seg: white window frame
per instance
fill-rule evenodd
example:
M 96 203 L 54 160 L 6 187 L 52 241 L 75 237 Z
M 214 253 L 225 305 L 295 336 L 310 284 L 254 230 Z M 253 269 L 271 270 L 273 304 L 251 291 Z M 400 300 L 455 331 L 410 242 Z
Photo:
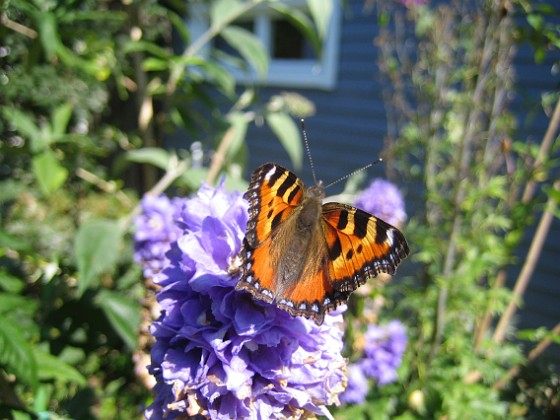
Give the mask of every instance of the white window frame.
M 308 88 L 326 90 L 332 90 L 336 88 L 338 73 L 338 65 L 341 24 L 341 8 L 338 1 L 334 1 L 332 14 L 320 59 L 276 59 L 270 57 L 272 26 L 272 15 L 270 9 L 264 8 L 258 8 L 250 15 L 255 21 L 255 34 L 261 41 L 269 53 L 269 67 L 268 72 L 264 78 L 260 78 L 253 69 L 244 70 L 228 65 L 228 70 L 233 74 L 237 82 L 244 84 L 256 84 L 274 87 L 299 88 Z M 192 39 L 196 39 L 209 28 L 208 7 L 199 4 L 193 6 L 191 16 L 187 23 L 191 33 Z M 305 0 L 292 0 L 289 4 L 307 12 L 307 6 Z M 208 46 L 201 52 L 208 56 Z

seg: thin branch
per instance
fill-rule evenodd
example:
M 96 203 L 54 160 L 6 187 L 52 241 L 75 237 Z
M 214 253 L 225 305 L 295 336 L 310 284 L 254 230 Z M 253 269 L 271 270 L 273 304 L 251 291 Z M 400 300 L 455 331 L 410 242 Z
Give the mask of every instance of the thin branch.
M 206 181 L 209 184 L 213 184 L 225 161 L 226 156 L 231 144 L 235 138 L 235 129 L 233 125 L 228 128 L 228 129 L 224 135 L 216 151 L 213 155 Z
M 560 98 L 557 103 L 543 140 L 536 159 L 533 164 L 533 170 L 539 169 L 543 162 L 549 154 L 556 138 L 556 135 L 560 126 Z M 522 198 L 522 203 L 528 203 L 533 196 L 536 188 L 537 182 L 533 181 L 528 182 L 524 191 Z
M 101 178 L 95 174 L 82 168 L 78 168 L 76 171 L 76 175 L 83 180 L 92 184 L 99 188 L 101 190 L 108 193 L 115 194 L 116 197 L 124 206 L 129 207 L 132 205 L 132 201 L 130 199 L 123 191 L 118 188 L 117 184 L 113 181 L 107 181 Z
M 531 278 L 552 222 L 557 204 L 554 197 L 550 196 L 547 203 L 546 208 L 541 218 L 523 266 L 515 285 L 512 298 L 506 310 L 500 319 L 497 326 L 492 339 L 496 343 L 501 343 L 504 339 L 512 318 L 518 306 L 518 304 Z M 555 191 L 560 191 L 560 180 L 554 184 Z
M 37 31 L 34 30 L 10 19 L 8 17 L 5 12 L 0 15 L 0 22 L 7 28 L 13 30 L 13 31 L 32 39 L 35 39 L 38 35 Z
M 516 365 L 509 370 L 504 377 L 494 384 L 492 388 L 496 390 L 500 390 L 511 381 L 511 379 L 518 375 L 522 367 L 521 365 Z M 531 362 L 543 353 L 553 341 L 549 336 L 541 340 L 535 348 L 529 353 L 527 362 Z M 560 335 L 560 323 L 558 323 L 551 332 L 551 335 Z

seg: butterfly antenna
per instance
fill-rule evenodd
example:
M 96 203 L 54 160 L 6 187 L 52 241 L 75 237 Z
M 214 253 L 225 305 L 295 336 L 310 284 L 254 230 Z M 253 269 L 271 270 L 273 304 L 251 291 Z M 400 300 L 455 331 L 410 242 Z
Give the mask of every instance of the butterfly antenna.
M 325 188 L 325 189 L 330 187 L 353 176 L 354 175 L 369 168 L 378 163 L 380 163 L 383 161 L 382 158 L 378 158 L 377 160 L 373 161 L 366 165 L 353 171 L 350 173 L 332 182 L 323 188 Z
M 304 140 L 305 147 L 307 155 L 309 160 L 310 166 L 312 172 L 314 184 L 316 185 L 317 181 L 312 158 L 305 128 L 304 119 L 302 118 L 301 117 L 300 122 L 301 128 Z

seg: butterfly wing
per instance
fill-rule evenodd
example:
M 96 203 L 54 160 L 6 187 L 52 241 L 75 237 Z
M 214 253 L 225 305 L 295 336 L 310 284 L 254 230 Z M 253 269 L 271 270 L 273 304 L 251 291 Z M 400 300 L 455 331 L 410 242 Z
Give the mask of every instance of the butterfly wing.
M 322 261 L 315 270 L 306 269 L 300 280 L 283 296 L 277 298 L 277 306 L 287 311 L 293 316 L 303 316 L 313 319 L 319 326 L 323 322 L 325 313 L 346 302 L 353 291 L 369 279 L 375 277 L 380 273 L 394 274 L 398 265 L 408 254 L 409 250 L 405 238 L 399 230 L 380 219 L 351 206 L 338 203 L 327 203 L 322 206 L 322 214 L 323 218 L 321 236 L 313 241 L 320 250 Z
M 273 163 L 267 163 L 260 167 L 253 173 L 248 191 L 243 195 L 249 202 L 249 218 L 246 235 L 240 255 L 242 262 L 242 275 L 236 286 L 236 290 L 247 290 L 258 299 L 270 302 L 274 301 L 276 268 L 278 256 L 272 256 L 271 243 L 280 225 L 293 215 L 305 196 L 305 187 L 296 175 L 284 168 Z
M 299 178 L 287 169 L 273 163 L 267 163 L 255 170 L 252 176 L 249 188 L 243 197 L 249 201 L 249 218 L 246 236 L 247 243 L 254 248 L 260 245 L 277 229 L 280 224 L 288 218 L 296 207 L 300 205 L 305 195 L 305 187 Z
M 363 284 L 370 278 L 375 277 L 380 273 L 394 274 L 398 265 L 409 253 L 408 245 L 403 235 L 398 229 L 383 221 L 361 210 L 348 205 L 337 203 L 325 203 L 323 207 L 323 217 L 330 264 L 328 270 L 334 289 L 343 292 L 350 293 Z
M 294 285 L 285 295 L 277 298 L 276 306 L 287 311 L 293 316 L 303 316 L 314 320 L 318 326 L 322 324 L 326 313 L 347 301 L 351 291 L 339 290 L 335 289 L 328 270 L 329 261 L 325 258 L 324 263 L 321 269 L 313 273 L 308 273 L 302 276 L 301 280 Z

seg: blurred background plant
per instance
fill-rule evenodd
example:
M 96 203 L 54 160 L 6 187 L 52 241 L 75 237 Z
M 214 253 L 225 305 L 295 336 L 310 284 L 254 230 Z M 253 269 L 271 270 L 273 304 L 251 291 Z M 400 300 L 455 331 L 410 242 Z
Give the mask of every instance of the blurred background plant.
M 174 195 L 186 196 L 205 180 L 212 184 L 225 173 L 228 188 L 245 189 L 244 170 L 247 157 L 245 134 L 249 123 L 268 123 L 297 168 L 303 160 L 299 131 L 293 118 L 313 114 L 313 105 L 296 93 L 282 93 L 263 103 L 255 86 L 238 86 L 229 70 L 231 62 L 264 75 L 268 64 L 266 52 L 255 36 L 232 22 L 255 7 L 273 7 L 294 22 L 318 46 L 327 9 L 309 0 L 313 19 L 291 12 L 287 1 L 207 1 L 210 27 L 194 40 L 186 21 L 195 3 L 179 1 L 2 1 L 0 35 L 0 404 L 1 418 L 137 418 L 148 402 L 150 379 L 133 369 L 151 343 L 145 328 L 152 318 L 150 280 L 141 281 L 141 268 L 133 263 L 130 224 L 139 211 L 138 196 L 145 193 L 156 197 L 172 185 Z M 464 418 L 476 411 L 481 418 L 556 413 L 559 402 L 546 396 L 558 395 L 558 372 L 545 367 L 526 376 L 520 366 L 533 361 L 551 341 L 558 341 L 558 330 L 529 332 L 517 339 L 510 321 L 526 285 L 553 215 L 559 189 L 553 182 L 557 161 L 554 147 L 560 116 L 556 91 L 542 100 L 551 115 L 550 127 L 541 144 L 532 144 L 517 136 L 515 116 L 507 110 L 512 85 L 511 60 L 515 41 L 531 40 L 537 59 L 558 51 L 558 27 L 546 23 L 549 9 L 518 0 L 430 6 L 421 1 L 374 2 L 381 27 L 377 42 L 389 123 L 385 151 L 389 178 L 406 180 L 411 218 L 404 230 L 412 246 L 413 271 L 402 281 L 389 283 L 382 296 L 375 290 L 353 299 L 347 333 L 347 354 L 353 363 L 374 353 L 364 342 L 367 327 L 397 318 L 405 325 L 409 343 L 395 382 L 366 388 L 366 403 L 343 406 L 336 417 L 435 417 Z M 521 271 L 514 257 L 524 230 L 542 214 L 534 243 Z M 217 36 L 234 50 L 231 56 L 210 47 Z M 168 139 L 181 136 L 198 141 L 179 147 Z M 532 352 L 523 351 L 520 338 L 538 341 Z M 519 276 L 514 292 L 505 287 L 507 276 Z M 518 30 L 513 13 L 529 22 Z
M 131 222 L 138 209 L 138 192 L 158 195 L 173 183 L 176 194 L 185 195 L 199 187 L 202 179 L 211 183 L 225 173 L 229 187 L 245 188 L 242 171 L 247 152 L 244 142 L 246 126 L 257 119 L 268 123 L 297 165 L 302 158 L 299 130 L 289 112 L 296 107 L 301 117 L 313 112 L 312 105 L 297 94 L 280 95 L 263 104 L 251 86 L 239 90 L 224 60 L 255 69 L 262 77 L 269 61 L 263 46 L 249 31 L 230 23 L 256 7 L 274 7 L 280 14 L 289 10 L 284 2 L 222 0 L 206 2 L 211 27 L 194 40 L 185 22 L 194 4 L 180 1 L 161 2 L 153 0 L 100 2 L 87 0 L 70 2 L 9 0 L 1 3 L 0 50 L 0 220 L 0 418 L 33 418 L 54 415 L 69 418 L 138 418 L 149 398 L 147 384 L 135 377 L 133 351 L 139 347 L 138 359 L 150 344 L 146 334 L 138 334 L 143 315 L 149 323 L 147 284 L 141 282 L 141 268 L 132 261 Z M 321 41 L 314 21 L 296 16 L 292 18 L 318 46 Z M 178 131 L 199 141 L 192 146 L 186 142 L 173 151 L 165 140 Z M 230 56 L 210 48 L 213 39 L 219 36 L 232 47 Z
M 513 322 L 553 219 L 559 194 L 557 139 L 560 121 L 559 92 L 546 93 L 542 101 L 551 121 L 542 142 L 534 144 L 521 134 L 511 103 L 515 77 L 513 59 L 517 42 L 532 41 L 537 61 L 552 53 L 557 67 L 560 28 L 550 20 L 551 7 L 497 0 L 425 5 L 426 1 L 374 2 L 381 29 L 376 41 L 388 122 L 385 151 L 389 177 L 404 180 L 408 191 L 407 202 L 416 208 L 405 230 L 412 247 L 413 272 L 386 286 L 382 318 L 400 318 L 407 326 L 409 345 L 396 382 L 371 389 L 364 404 L 341 410 L 341 418 L 391 418 L 396 416 L 438 418 L 481 418 L 556 417 L 560 412 L 557 396 L 559 372 L 553 361 L 532 369 L 520 369 L 538 363 L 537 359 L 553 342 L 559 343 L 560 324 L 539 334 L 517 331 Z M 361 337 L 360 322 L 362 309 L 354 310 L 354 349 L 359 348 Z M 537 223 L 527 255 L 519 255 L 520 243 L 527 231 Z

